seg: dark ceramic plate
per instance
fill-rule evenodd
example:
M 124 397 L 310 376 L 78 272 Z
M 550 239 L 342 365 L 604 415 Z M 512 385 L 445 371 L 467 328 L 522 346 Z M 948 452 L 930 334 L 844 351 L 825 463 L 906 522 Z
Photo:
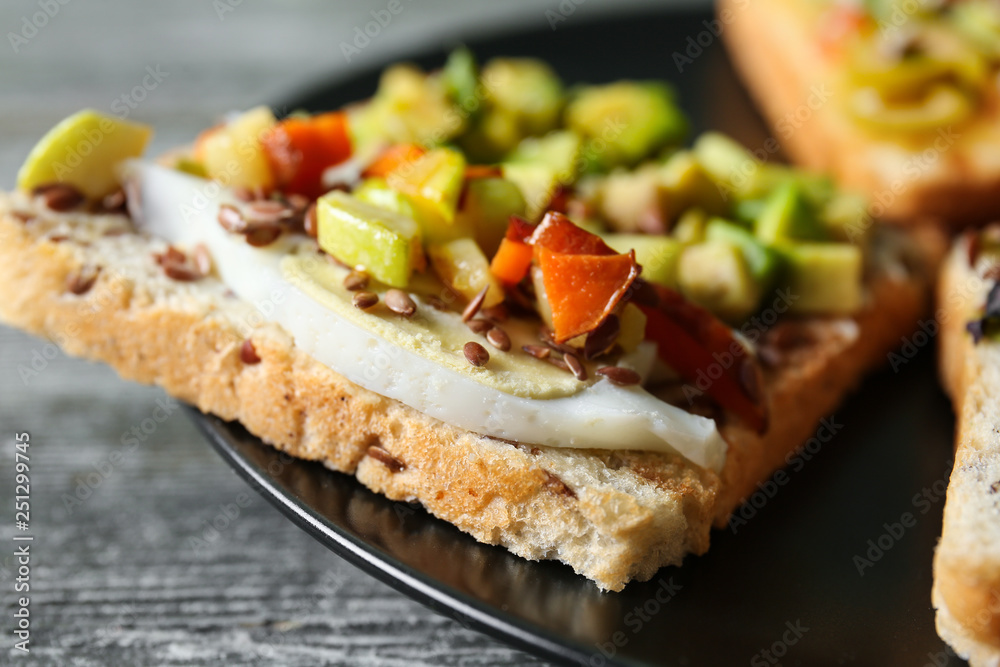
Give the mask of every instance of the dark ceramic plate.
M 930 597 L 932 553 L 940 530 L 944 488 L 950 469 L 953 418 L 935 379 L 932 345 L 914 359 L 876 375 L 829 420 L 835 435 L 814 440 L 783 474 L 764 484 L 738 514 L 742 522 L 714 532 L 708 555 L 688 558 L 681 568 L 664 568 L 650 582 L 630 584 L 621 594 L 604 594 L 560 563 L 524 561 L 501 548 L 483 545 L 417 507 L 395 503 L 368 491 L 352 478 L 277 453 L 237 425 L 191 412 L 214 446 L 235 469 L 289 517 L 342 557 L 438 611 L 546 658 L 577 664 L 749 665 L 960 665 L 935 633 Z M 603 82 L 627 77 L 672 80 L 697 130 L 725 130 L 752 148 L 767 148 L 767 131 L 735 79 L 705 14 L 670 13 L 605 19 L 598 24 L 572 19 L 548 29 L 482 40 L 471 44 L 479 56 L 528 55 L 547 59 L 568 82 Z M 314 89 L 285 107 L 326 110 L 372 94 L 379 73 L 372 71 Z M 423 66 L 439 66 L 444 50 L 413 58 Z M 674 60 L 675 50 L 691 61 Z

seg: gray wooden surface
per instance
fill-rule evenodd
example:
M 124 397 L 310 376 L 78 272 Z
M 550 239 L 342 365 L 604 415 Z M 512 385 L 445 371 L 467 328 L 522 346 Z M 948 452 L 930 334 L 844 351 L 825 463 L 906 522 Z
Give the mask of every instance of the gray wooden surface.
M 123 433 L 147 425 L 163 392 L 120 381 L 110 369 L 68 358 L 46 342 L 0 326 L 0 599 L 2 606 L 0 664 L 65 665 L 319 665 L 516 665 L 536 663 L 533 658 L 439 616 L 351 567 L 292 525 L 232 473 L 177 410 L 119 461 Z M 545 26 L 545 10 L 558 10 L 559 1 L 450 2 L 402 0 L 403 11 L 349 64 L 339 48 L 388 1 L 342 2 L 233 0 L 133 3 L 104 0 L 5 1 L 0 9 L 0 187 L 11 188 L 18 166 L 36 139 L 59 119 L 84 106 L 110 110 L 115 99 L 133 93 L 151 67 L 163 80 L 140 96 L 130 117 L 156 125 L 154 152 L 189 139 L 222 112 L 277 100 L 311 81 L 404 54 L 409 49 L 522 25 Z M 33 553 L 31 581 L 32 641 L 29 656 L 10 650 L 16 564 L 12 559 L 14 432 L 30 432 Z M 237 520 L 205 549 L 191 543 L 224 506 L 243 498 L 250 499 Z M 639 0 L 577 0 L 571 20 L 591 20 L 624 7 L 650 4 Z M 65 501 L 74 495 L 87 496 L 76 505 Z

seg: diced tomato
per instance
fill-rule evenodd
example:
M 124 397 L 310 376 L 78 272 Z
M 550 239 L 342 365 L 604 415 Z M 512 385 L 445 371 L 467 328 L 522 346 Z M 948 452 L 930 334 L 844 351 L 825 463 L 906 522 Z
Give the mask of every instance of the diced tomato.
M 596 329 L 615 308 L 639 274 L 633 251 L 626 254 L 568 254 L 540 246 L 534 246 L 535 256 L 541 272 L 551 312 L 555 340 L 560 343 Z
M 537 226 L 519 216 L 513 215 L 510 216 L 507 230 L 505 234 L 505 238 L 523 243 L 527 243 Z
M 617 254 L 598 236 L 584 230 L 576 225 L 560 212 L 549 211 L 535 228 L 528 242 L 537 249 L 544 248 L 557 253 L 566 254 L 607 255 Z
M 323 194 L 322 175 L 326 169 L 342 162 L 351 156 L 351 146 L 347 124 L 347 115 L 341 112 L 331 112 L 308 117 L 291 117 L 280 122 L 260 140 L 262 144 L 280 189 L 290 194 L 300 194 L 314 199 Z
M 366 168 L 362 173 L 363 178 L 384 178 L 397 169 L 400 165 L 416 161 L 426 152 L 424 148 L 412 143 L 395 144 L 387 148 L 370 164 Z
M 533 252 L 532 247 L 522 241 L 503 238 L 490 266 L 491 272 L 505 284 L 514 285 L 520 282 L 527 274 L 530 268 Z
M 655 286 L 659 299 L 658 306 L 639 306 L 647 316 L 646 338 L 657 343 L 659 357 L 689 383 L 708 394 L 722 407 L 734 413 L 758 433 L 763 433 L 767 428 L 768 419 L 765 405 L 756 397 L 749 394 L 740 377 L 742 366 L 748 357 L 741 356 L 743 348 L 733 335 L 732 330 L 706 310 L 687 301 L 678 292 L 659 286 Z M 728 358 L 732 363 L 723 363 Z

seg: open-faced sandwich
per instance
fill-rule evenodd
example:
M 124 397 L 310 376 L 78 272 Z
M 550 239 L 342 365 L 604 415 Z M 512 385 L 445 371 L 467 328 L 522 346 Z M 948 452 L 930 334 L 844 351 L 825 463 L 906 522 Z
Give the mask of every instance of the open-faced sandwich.
M 438 73 L 403 65 L 387 69 L 373 98 L 340 111 L 275 118 L 266 107 L 237 114 L 156 162 L 140 161 L 149 128 L 85 110 L 46 134 L 24 164 L 16 190 L 0 197 L 0 315 L 7 323 L 55 340 L 69 353 L 108 362 L 125 378 L 154 384 L 207 412 L 232 420 L 281 450 L 349 474 L 389 498 L 414 502 L 473 536 L 531 559 L 558 559 L 611 591 L 708 547 L 710 526 L 724 526 L 733 510 L 809 436 L 867 370 L 882 363 L 925 310 L 940 241 L 873 226 L 862 203 L 814 175 L 756 161 L 734 142 L 712 133 L 681 150 L 686 125 L 666 85 L 630 81 L 567 89 L 543 62 L 496 58 L 479 70 L 469 53 L 459 50 Z
M 942 538 L 935 554 L 933 600 L 937 613 L 937 628 L 942 637 L 975 665 L 1000 665 L 1000 531 L 996 531 L 1000 505 L 1000 226 L 995 225 L 962 236 L 949 254 L 939 284 L 939 310 L 942 324 L 941 370 L 945 385 L 953 401 L 957 415 L 956 458 L 947 494 Z
M 720 18 L 726 25 L 723 35 L 738 70 L 775 131 L 775 135 L 798 164 L 831 172 L 842 186 L 865 192 L 871 197 L 873 211 L 903 222 L 925 215 L 939 216 L 956 224 L 987 221 L 1000 216 L 1000 88 L 997 77 L 1000 64 L 1000 4 L 992 0 L 858 0 L 720 0 Z

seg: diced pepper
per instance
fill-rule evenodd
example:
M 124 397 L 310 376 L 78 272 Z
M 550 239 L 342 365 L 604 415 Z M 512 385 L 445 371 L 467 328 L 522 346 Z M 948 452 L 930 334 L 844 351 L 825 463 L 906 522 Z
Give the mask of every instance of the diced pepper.
M 706 310 L 686 301 L 677 291 L 654 285 L 659 301 L 657 306 L 640 306 L 647 317 L 646 338 L 657 343 L 659 357 L 698 390 L 704 391 L 722 407 L 734 413 L 759 433 L 766 431 L 768 422 L 766 407 L 757 397 L 751 395 L 741 379 L 745 357 L 741 357 L 742 346 L 735 338 L 731 329 Z M 722 363 L 731 358 L 731 363 Z
M 280 122 L 260 139 L 279 187 L 287 193 L 301 194 L 311 198 L 319 197 L 325 190 L 322 183 L 322 175 L 327 168 L 342 162 L 351 156 L 351 143 L 347 126 L 347 116 L 342 112 L 331 112 L 309 117 L 290 117 Z
M 626 254 L 570 254 L 535 245 L 536 259 L 542 273 L 545 290 L 552 313 L 552 322 L 556 341 L 560 343 L 593 330 L 612 312 L 639 274 L 633 251 Z
M 405 143 L 391 146 L 384 150 L 362 173 L 363 178 L 384 178 L 403 164 L 416 162 L 426 151 L 417 144 Z
M 501 242 L 497 252 L 492 259 L 490 267 L 493 274 L 505 284 L 517 284 L 526 276 L 531 265 L 533 250 L 531 246 L 521 241 L 504 238 Z

